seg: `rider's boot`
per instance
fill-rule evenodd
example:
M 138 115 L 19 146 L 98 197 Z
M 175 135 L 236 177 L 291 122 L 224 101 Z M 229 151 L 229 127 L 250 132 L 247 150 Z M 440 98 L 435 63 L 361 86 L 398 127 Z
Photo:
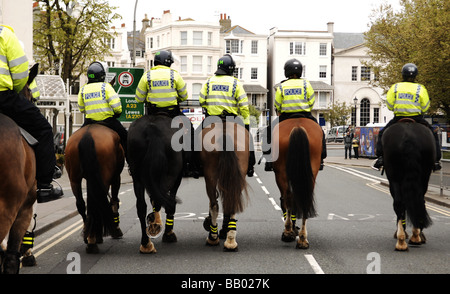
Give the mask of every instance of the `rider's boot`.
M 38 183 L 37 186 L 37 202 L 39 203 L 43 203 L 59 199 L 60 198 L 64 195 L 62 189 L 59 187 L 55 187 L 51 184 Z
M 381 156 L 379 156 L 373 163 L 371 167 L 375 170 L 378 170 L 379 171 L 384 164 L 383 157 Z

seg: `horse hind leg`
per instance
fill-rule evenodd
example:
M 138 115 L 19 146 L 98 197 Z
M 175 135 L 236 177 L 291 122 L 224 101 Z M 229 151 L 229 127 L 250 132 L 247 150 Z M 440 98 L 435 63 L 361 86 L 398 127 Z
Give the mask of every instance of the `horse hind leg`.
M 236 238 L 237 228 L 236 223 L 237 221 L 234 214 L 231 214 L 229 218 L 228 225 L 227 229 L 228 229 L 226 240 L 224 243 L 224 251 L 231 251 L 233 252 L 238 251 L 238 243 L 236 242 Z
M 156 204 L 152 201 L 153 212 L 147 215 L 146 219 L 147 221 L 147 226 L 146 231 L 147 235 L 151 238 L 158 238 L 163 232 L 162 228 L 163 226 L 160 212 L 161 208 L 161 206 Z
M 302 220 L 302 226 L 298 234 L 298 239 L 296 247 L 298 249 L 308 249 L 309 247 L 309 243 L 307 239 L 307 233 L 306 224 L 307 220 L 308 219 L 304 218 Z
M 408 243 L 412 245 L 418 245 L 425 244 L 426 242 L 426 238 L 424 234 L 422 229 L 414 227 L 412 231 L 413 234 Z
M 121 229 L 120 228 L 120 216 L 119 211 L 120 201 L 118 197 L 118 195 L 120 187 L 120 176 L 111 186 L 111 193 L 112 197 L 110 202 L 113 214 L 113 228 L 111 233 L 111 237 L 114 239 L 120 239 L 123 237 L 123 233 Z
M 397 229 L 396 234 L 397 242 L 395 248 L 396 251 L 408 251 L 408 246 L 406 242 L 407 236 L 405 229 L 405 219 L 403 218 L 399 218 L 397 221 Z
M 209 232 L 208 236 L 206 240 L 206 245 L 210 246 L 214 246 L 218 245 L 220 241 L 218 233 L 218 227 L 217 220 L 219 211 L 219 207 L 217 201 L 210 203 L 209 216 L 205 218 L 203 225 L 205 229 L 205 230 Z

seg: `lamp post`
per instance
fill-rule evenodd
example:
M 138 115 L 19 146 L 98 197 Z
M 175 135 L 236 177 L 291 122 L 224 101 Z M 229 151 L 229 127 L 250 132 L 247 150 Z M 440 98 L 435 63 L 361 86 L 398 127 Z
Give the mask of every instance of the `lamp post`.
M 132 56 L 133 60 L 132 64 L 134 68 L 135 67 L 136 61 L 136 54 L 135 45 L 136 23 L 136 11 L 138 0 L 136 0 L 135 3 L 134 13 L 133 26 L 133 51 Z
M 355 108 L 355 113 L 354 111 L 355 119 L 355 128 L 357 124 L 357 104 L 358 100 L 356 96 L 355 96 L 353 100 Z

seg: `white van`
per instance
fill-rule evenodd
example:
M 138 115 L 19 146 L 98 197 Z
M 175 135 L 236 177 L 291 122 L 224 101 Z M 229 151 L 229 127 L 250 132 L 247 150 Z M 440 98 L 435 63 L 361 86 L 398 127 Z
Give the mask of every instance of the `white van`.
M 343 142 L 346 130 L 348 129 L 348 126 L 335 126 L 337 127 L 333 127 L 328 131 L 327 135 L 326 140 L 327 143 L 332 142 Z

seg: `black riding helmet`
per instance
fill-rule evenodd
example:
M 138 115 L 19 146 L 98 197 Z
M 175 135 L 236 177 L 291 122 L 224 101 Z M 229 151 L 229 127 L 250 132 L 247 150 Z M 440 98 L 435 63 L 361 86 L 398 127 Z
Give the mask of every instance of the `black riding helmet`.
M 287 61 L 286 62 L 284 66 L 285 77 L 288 78 L 294 75 L 295 74 L 300 78 L 302 74 L 302 70 L 303 68 L 302 63 L 298 60 L 294 58 Z
M 418 74 L 418 69 L 416 65 L 412 63 L 408 63 L 404 65 L 402 69 L 402 76 L 405 81 L 410 80 L 414 81 L 415 78 Z
M 100 82 L 104 82 L 105 80 L 106 74 L 104 66 L 99 62 L 96 61 L 96 62 L 91 63 L 88 68 L 87 73 L 88 79 L 88 83 Z
M 218 68 L 216 72 L 214 73 L 217 75 L 227 75 L 232 76 L 234 72 L 236 66 L 234 61 L 231 55 L 227 54 L 226 54 L 218 60 Z
M 167 50 L 162 50 L 155 53 L 154 61 L 154 65 L 161 65 L 169 67 L 174 63 L 174 60 L 171 51 Z

